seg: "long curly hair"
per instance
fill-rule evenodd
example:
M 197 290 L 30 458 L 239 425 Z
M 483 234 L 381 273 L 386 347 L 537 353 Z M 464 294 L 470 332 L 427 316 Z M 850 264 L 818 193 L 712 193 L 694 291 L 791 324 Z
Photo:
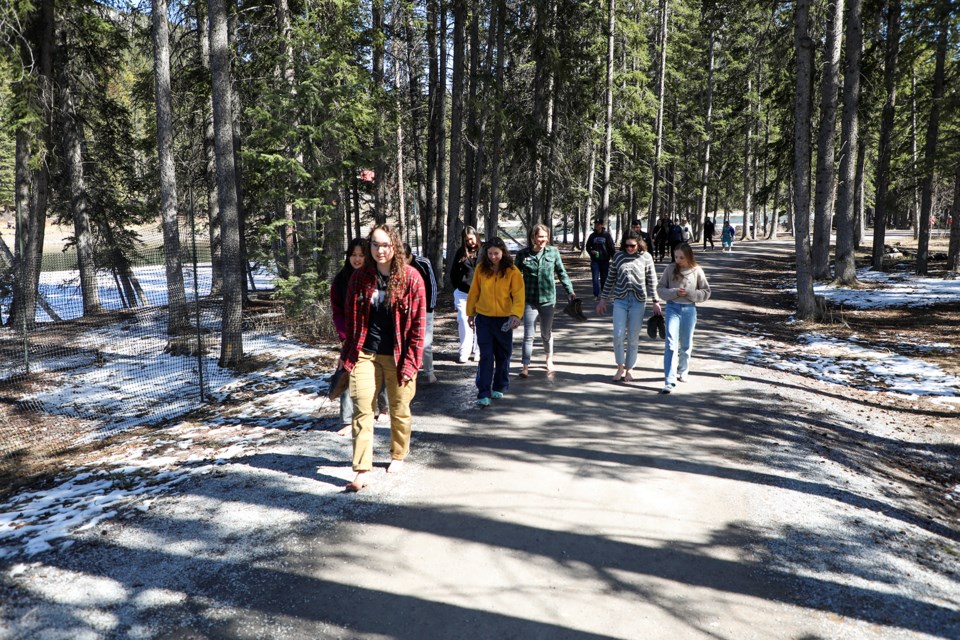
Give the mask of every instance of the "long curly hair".
M 502 239 L 498 237 L 494 237 L 484 243 L 481 249 L 477 268 L 487 275 L 493 275 L 497 274 L 502 277 L 510 268 L 514 266 L 514 260 Z M 492 248 L 500 249 L 502 253 L 502 257 L 499 263 L 499 270 L 495 269 L 493 264 L 488 260 L 487 251 Z
M 366 245 L 368 249 L 366 259 L 366 265 L 373 270 L 377 270 L 377 264 L 373 256 L 374 247 L 373 242 L 373 234 L 378 230 L 388 235 L 394 252 L 390 265 L 390 276 L 388 285 L 387 296 L 390 306 L 406 294 L 407 281 L 405 256 L 402 239 L 399 230 L 389 224 L 381 224 L 372 227 L 366 239 Z

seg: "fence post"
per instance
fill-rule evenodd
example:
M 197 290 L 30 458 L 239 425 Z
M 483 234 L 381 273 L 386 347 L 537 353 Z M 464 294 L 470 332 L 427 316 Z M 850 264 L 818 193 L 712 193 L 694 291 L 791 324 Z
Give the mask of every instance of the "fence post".
M 203 358 L 201 315 L 198 284 L 198 261 L 196 243 L 195 214 L 195 208 L 192 184 L 188 187 L 192 253 L 193 283 L 195 300 L 197 343 L 197 348 L 196 353 L 199 377 L 199 384 L 200 400 L 202 404 L 205 400 Z

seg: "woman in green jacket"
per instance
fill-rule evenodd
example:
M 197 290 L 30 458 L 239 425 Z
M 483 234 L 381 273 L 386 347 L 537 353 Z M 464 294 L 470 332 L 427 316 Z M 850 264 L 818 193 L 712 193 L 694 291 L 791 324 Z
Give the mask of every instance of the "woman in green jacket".
M 528 238 L 528 245 L 517 254 L 516 263 L 523 277 L 525 288 L 525 305 L 523 319 L 524 331 L 522 355 L 522 368 L 520 376 L 526 378 L 529 374 L 529 367 L 532 357 L 535 325 L 539 316 L 540 322 L 540 333 L 546 358 L 546 368 L 548 373 L 554 372 L 552 327 L 556 302 L 556 280 L 559 279 L 570 300 L 577 298 L 572 284 L 565 270 L 559 250 L 550 244 L 549 228 L 543 224 L 537 224 L 530 231 Z

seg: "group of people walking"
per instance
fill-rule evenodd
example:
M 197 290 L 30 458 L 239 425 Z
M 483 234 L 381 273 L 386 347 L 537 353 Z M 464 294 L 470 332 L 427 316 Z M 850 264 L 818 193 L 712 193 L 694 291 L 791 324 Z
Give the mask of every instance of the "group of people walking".
M 349 373 L 349 391 L 341 395 L 341 435 L 352 434 L 354 479 L 346 488 L 358 492 L 368 485 L 373 467 L 373 426 L 380 413 L 390 413 L 390 474 L 399 471 L 409 451 L 411 427 L 410 403 L 415 394 L 419 371 L 428 384 L 438 381 L 432 365 L 433 315 L 437 299 L 437 281 L 429 260 L 413 254 L 394 227 L 384 224 L 375 226 L 365 239 L 353 239 L 347 249 L 345 263 L 331 285 L 332 316 L 341 341 L 340 366 Z M 557 281 L 572 301 L 578 299 L 558 249 L 550 244 L 550 228 L 539 223 L 529 230 L 527 245 L 513 257 L 502 239 L 494 237 L 481 244 L 476 228 L 465 227 L 450 269 L 458 326 L 458 363 L 476 360 L 477 407 L 488 407 L 509 392 L 514 330 L 523 326 L 520 378 L 529 376 L 538 321 L 547 374 L 554 373 L 552 330 L 557 301 Z M 650 248 L 651 236 L 642 231 L 639 221 L 624 235 L 618 250 L 600 218 L 585 245 L 590 256 L 597 311 L 602 316 L 610 305 L 613 318 L 613 345 L 617 369 L 613 381 L 632 381 L 645 307 L 650 300 L 653 314 L 664 315 L 665 332 L 663 393 L 669 393 L 688 377 L 697 304 L 710 298 L 710 286 L 687 241 L 671 247 L 672 261 L 658 279 Z

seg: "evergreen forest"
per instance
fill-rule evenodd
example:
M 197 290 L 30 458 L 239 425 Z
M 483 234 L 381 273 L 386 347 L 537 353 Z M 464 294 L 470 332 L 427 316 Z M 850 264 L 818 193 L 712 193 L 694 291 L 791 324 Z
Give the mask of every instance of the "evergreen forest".
M 109 267 L 123 269 L 144 224 L 162 230 L 171 335 L 190 331 L 183 277 L 183 230 L 195 223 L 209 243 L 215 296 L 223 296 L 221 366 L 237 366 L 243 357 L 240 327 L 250 264 L 266 265 L 278 275 L 278 290 L 294 305 L 326 297 L 327 283 L 341 264 L 346 242 L 375 223 L 391 222 L 443 274 L 466 226 L 524 241 L 526 230 L 541 221 L 554 229 L 558 240 L 580 247 L 598 216 L 617 234 L 638 218 L 649 231 L 663 217 L 689 220 L 698 239 L 706 219 L 737 218 L 740 238 L 791 236 L 796 244 L 797 317 L 816 319 L 815 281 L 856 284 L 855 253 L 866 252 L 881 269 L 886 229 L 911 229 L 919 242 L 917 272 L 927 273 L 930 231 L 952 225 L 948 267 L 956 273 L 960 239 L 960 3 L 949 0 L 369 0 L 5 0 L 0 7 L 0 221 L 0 282 L 10 293 L 9 325 L 26 327 L 34 322 L 45 229 L 53 222 L 71 228 L 85 315 L 100 312 L 95 273 Z

